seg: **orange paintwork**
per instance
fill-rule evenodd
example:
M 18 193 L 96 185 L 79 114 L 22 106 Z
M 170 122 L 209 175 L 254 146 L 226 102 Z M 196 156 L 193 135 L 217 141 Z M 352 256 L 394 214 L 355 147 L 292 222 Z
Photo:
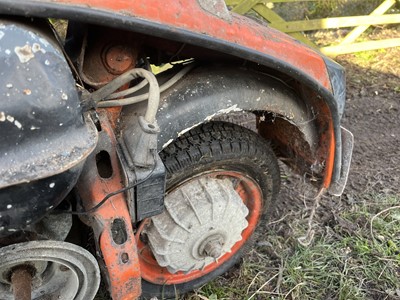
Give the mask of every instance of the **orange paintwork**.
M 183 29 L 199 35 L 203 35 L 225 41 L 234 45 L 255 50 L 259 52 L 290 64 L 309 75 L 327 89 L 331 90 L 330 83 L 325 64 L 320 55 L 286 35 L 278 31 L 241 16 L 233 14 L 231 21 L 224 20 L 204 10 L 196 0 L 187 0 L 183 2 L 178 0 L 162 1 L 156 0 L 36 0 L 41 3 L 56 3 L 68 5 L 73 7 L 77 6 L 89 9 L 108 11 L 115 13 L 169 26 L 173 29 Z
M 137 248 L 126 200 L 124 192 L 112 197 L 95 212 L 90 214 L 90 218 L 94 224 L 93 228 L 95 235 L 99 236 L 99 246 L 108 273 L 110 294 L 114 300 L 129 300 L 138 298 L 141 293 L 141 276 L 137 252 Z M 109 178 L 104 179 L 97 175 L 91 177 L 79 185 L 80 192 L 84 193 L 83 204 L 86 210 L 90 209 L 100 202 L 107 195 L 124 187 L 122 178 L 120 173 L 119 162 L 115 150 L 113 153 L 109 153 L 113 170 L 113 175 Z M 116 219 L 122 219 L 126 226 L 127 239 L 125 243 L 119 245 L 114 242 L 111 231 L 112 223 Z M 103 132 L 106 132 L 112 142 L 114 151 L 116 148 L 116 142 L 112 128 L 112 126 L 107 119 L 105 114 L 100 113 L 100 119 Z M 128 261 L 124 263 L 122 256 L 128 257 Z
M 202 270 L 198 270 L 192 271 L 186 274 L 182 272 L 178 272 L 174 274 L 170 273 L 167 269 L 159 266 L 153 256 L 150 249 L 140 240 L 139 236 L 143 226 L 137 231 L 136 235 L 139 253 L 140 264 L 142 277 L 148 281 L 156 284 L 163 285 L 178 284 L 194 280 L 207 274 L 215 270 L 237 253 L 249 239 L 253 233 L 257 225 L 263 209 L 262 200 L 263 198 L 262 193 L 257 184 L 256 184 L 250 179 L 236 172 L 224 171 L 219 172 L 210 173 L 210 176 L 217 177 L 225 176 L 228 177 L 239 178 L 242 182 L 236 189 L 237 193 L 239 194 L 249 210 L 249 214 L 247 217 L 248 225 L 242 233 L 242 240 L 238 241 L 232 248 L 231 251 L 219 258 L 217 262 L 211 263 Z
M 334 165 L 335 159 L 335 138 L 332 120 L 329 123 L 328 135 L 329 143 L 329 149 L 327 155 L 325 166 L 325 176 L 323 182 L 323 187 L 327 189 L 328 189 L 331 183 L 332 179 Z

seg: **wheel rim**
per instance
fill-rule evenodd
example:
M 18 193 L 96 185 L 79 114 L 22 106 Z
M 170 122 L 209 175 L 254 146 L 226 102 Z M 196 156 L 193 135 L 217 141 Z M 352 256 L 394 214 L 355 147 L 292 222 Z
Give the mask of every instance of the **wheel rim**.
M 8 274 L 18 266 L 29 267 L 29 269 L 34 269 L 32 280 L 32 299 L 71 299 L 79 300 L 94 299 L 100 283 L 100 274 L 98 265 L 96 260 L 89 252 L 82 248 L 73 244 L 57 241 L 31 241 L 31 242 L 16 244 L 0 248 L 0 294 L 4 297 L 1 299 L 14 299 L 10 286 L 9 278 Z
M 168 284 L 178 284 L 183 283 L 197 279 L 216 270 L 236 254 L 249 239 L 253 233 L 261 216 L 262 206 L 262 193 L 258 184 L 251 178 L 245 174 L 235 171 L 218 170 L 218 171 L 203 173 L 190 178 L 171 189 L 171 192 L 179 188 L 190 181 L 203 177 L 208 177 L 222 179 L 229 178 L 234 184 L 234 188 L 248 209 L 249 213 L 246 218 L 248 225 L 241 233 L 242 239 L 236 242 L 233 246 L 230 251 L 221 256 L 217 261 L 209 264 L 201 270 L 193 270 L 186 274 L 183 272 L 171 273 L 164 267 L 159 266 L 152 253 L 151 249 L 139 237 L 138 240 L 138 246 L 140 263 L 142 278 L 149 282 L 161 285 Z M 138 235 L 138 238 L 141 232 L 140 229 Z

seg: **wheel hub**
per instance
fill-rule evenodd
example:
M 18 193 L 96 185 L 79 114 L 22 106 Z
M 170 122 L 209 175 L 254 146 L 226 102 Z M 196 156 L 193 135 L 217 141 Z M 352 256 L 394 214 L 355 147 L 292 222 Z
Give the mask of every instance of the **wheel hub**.
M 67 300 L 78 299 L 93 299 L 96 294 L 100 281 L 100 274 L 97 262 L 93 256 L 87 251 L 80 247 L 69 243 L 57 241 L 33 241 L 31 242 L 16 244 L 0 248 L 0 291 L 1 299 L 8 300 L 14 299 L 14 295 L 20 295 L 27 294 L 30 298 L 19 296 L 19 299 L 50 300 L 61 299 Z
M 205 257 L 211 257 L 215 259 L 216 259 L 222 255 L 223 251 L 223 246 L 225 242 L 225 240 L 223 236 L 219 234 L 215 234 L 206 238 L 207 239 L 203 241 L 198 250 L 199 255 Z
M 152 218 L 152 222 L 144 231 L 148 238 L 150 247 L 159 265 L 167 268 L 169 272 L 174 273 L 179 271 L 188 272 L 195 270 L 201 270 L 232 249 L 234 244 L 242 239 L 241 233 L 248 225 L 246 218 L 249 212 L 246 206 L 236 191 L 231 180 L 225 178 L 219 179 L 205 175 L 189 181 L 180 186 L 167 195 L 165 199 L 166 210 L 161 214 Z

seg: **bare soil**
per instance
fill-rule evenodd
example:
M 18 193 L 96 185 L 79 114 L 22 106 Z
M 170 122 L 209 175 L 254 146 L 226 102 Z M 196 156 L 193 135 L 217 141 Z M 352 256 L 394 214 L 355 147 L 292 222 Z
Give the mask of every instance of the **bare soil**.
M 325 196 L 316 203 L 314 198 L 317 192 L 301 178 L 287 172 L 283 180 L 283 188 L 272 221 L 264 227 L 264 232 L 270 231 L 283 237 L 281 242 L 268 242 L 260 236 L 258 242 L 260 246 L 271 245 L 263 248 L 271 259 L 271 263 L 278 268 L 282 268 L 282 251 L 293 250 L 298 243 L 307 246 L 313 243 L 313 239 L 317 236 L 325 238 L 328 231 L 334 233 L 339 229 L 347 232 L 351 237 L 361 226 L 367 236 L 370 219 L 359 218 L 353 222 L 349 222 L 340 217 L 343 212 L 357 209 L 360 205 L 371 206 L 389 197 L 400 199 L 400 47 L 389 49 L 341 56 L 335 59 L 346 68 L 347 76 L 347 103 L 341 125 L 353 132 L 355 141 L 351 168 L 347 186 L 341 197 L 335 197 Z M 400 294 L 395 297 L 383 296 L 384 292 L 377 287 L 366 292 L 369 296 L 364 299 L 400 299 Z M 265 295 L 257 299 L 272 299 Z M 337 293 L 331 299 L 338 299 Z M 299 294 L 300 298 L 309 299 Z M 315 213 L 311 221 L 309 217 Z M 282 245 L 281 249 L 277 246 Z
M 302 177 L 292 174 L 283 165 L 282 188 L 277 205 L 274 209 L 270 218 L 264 222 L 256 235 L 256 246 L 243 260 L 240 268 L 229 272 L 212 283 L 197 291 L 185 299 L 400 299 L 399 280 L 392 281 L 384 279 L 384 270 L 378 267 L 375 283 L 374 276 L 362 278 L 352 286 L 353 290 L 346 291 L 346 285 L 341 281 L 346 279 L 347 267 L 353 270 L 371 267 L 365 265 L 364 254 L 357 253 L 357 246 L 343 247 L 343 257 L 352 256 L 349 260 L 338 261 L 330 266 L 330 261 L 321 266 L 321 270 L 305 263 L 289 261 L 291 257 L 298 255 L 299 249 L 310 249 L 310 254 L 319 257 L 316 249 L 334 249 L 336 244 L 344 245 L 347 238 L 359 237 L 366 242 L 366 252 L 372 264 L 380 257 L 372 250 L 375 245 L 370 233 L 371 218 L 388 206 L 400 205 L 392 202 L 400 200 L 400 47 L 394 48 L 340 56 L 336 60 L 346 68 L 347 76 L 347 104 L 341 125 L 353 132 L 355 141 L 352 163 L 347 186 L 341 197 L 333 197 L 326 195 L 316 202 L 315 197 L 318 191 L 305 181 Z M 325 283 L 317 282 L 319 278 L 326 279 L 323 273 L 339 272 L 340 283 L 333 284 L 318 296 L 312 294 Z M 400 31 L 396 29 L 389 29 L 370 34 L 370 38 L 383 38 L 398 37 Z M 395 279 L 400 277 L 398 256 L 394 256 L 392 273 Z M 293 271 L 299 270 L 303 267 L 311 270 L 307 281 L 306 276 L 298 279 Z M 350 281 L 357 280 L 358 274 L 349 272 Z M 346 218 L 348 212 L 353 213 L 352 217 Z M 298 264 L 293 268 L 292 263 Z M 313 259 L 308 263 L 313 264 Z
M 340 56 L 336 60 L 346 68 L 347 78 L 347 99 L 345 111 L 342 121 L 342 126 L 350 130 L 354 136 L 354 148 L 351 168 L 347 185 L 343 195 L 339 198 L 325 196 L 320 202 L 321 207 L 316 211 L 316 218 L 326 219 L 328 207 L 335 211 L 343 209 L 350 209 L 352 205 L 359 201 L 376 202 L 376 197 L 385 196 L 400 196 L 400 47 Z M 282 216 L 291 211 L 305 208 L 307 201 L 311 201 L 316 192 L 305 186 L 304 181 L 288 173 L 287 177 L 284 181 L 276 216 Z M 384 32 L 385 37 L 399 34 L 397 30 L 391 31 Z

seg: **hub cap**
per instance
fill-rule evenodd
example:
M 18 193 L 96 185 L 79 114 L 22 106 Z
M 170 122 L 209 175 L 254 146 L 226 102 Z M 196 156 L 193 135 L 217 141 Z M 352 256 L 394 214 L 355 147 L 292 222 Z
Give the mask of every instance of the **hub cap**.
M 100 281 L 100 274 L 97 262 L 93 256 L 86 250 L 78 246 L 69 243 L 56 241 L 33 241 L 31 242 L 16 244 L 4 247 L 0 249 L 0 291 L 1 299 L 10 300 L 14 299 L 13 292 L 11 286 L 11 278 L 15 270 L 28 270 L 32 278 L 31 284 L 32 286 L 31 297 L 35 300 L 54 300 L 58 299 L 71 300 L 86 300 L 93 299 L 97 292 Z
M 225 178 L 219 178 L 207 176 L 203 176 L 187 182 L 167 195 L 165 202 L 166 210 L 161 214 L 152 218 L 151 223 L 145 230 L 154 256 L 160 266 L 167 268 L 170 273 L 175 273 L 179 271 L 186 272 L 203 269 L 214 262 L 223 255 L 229 252 L 236 243 L 242 239 L 241 233 L 248 225 L 246 218 L 249 212 L 242 199 L 236 191 L 232 180 Z

